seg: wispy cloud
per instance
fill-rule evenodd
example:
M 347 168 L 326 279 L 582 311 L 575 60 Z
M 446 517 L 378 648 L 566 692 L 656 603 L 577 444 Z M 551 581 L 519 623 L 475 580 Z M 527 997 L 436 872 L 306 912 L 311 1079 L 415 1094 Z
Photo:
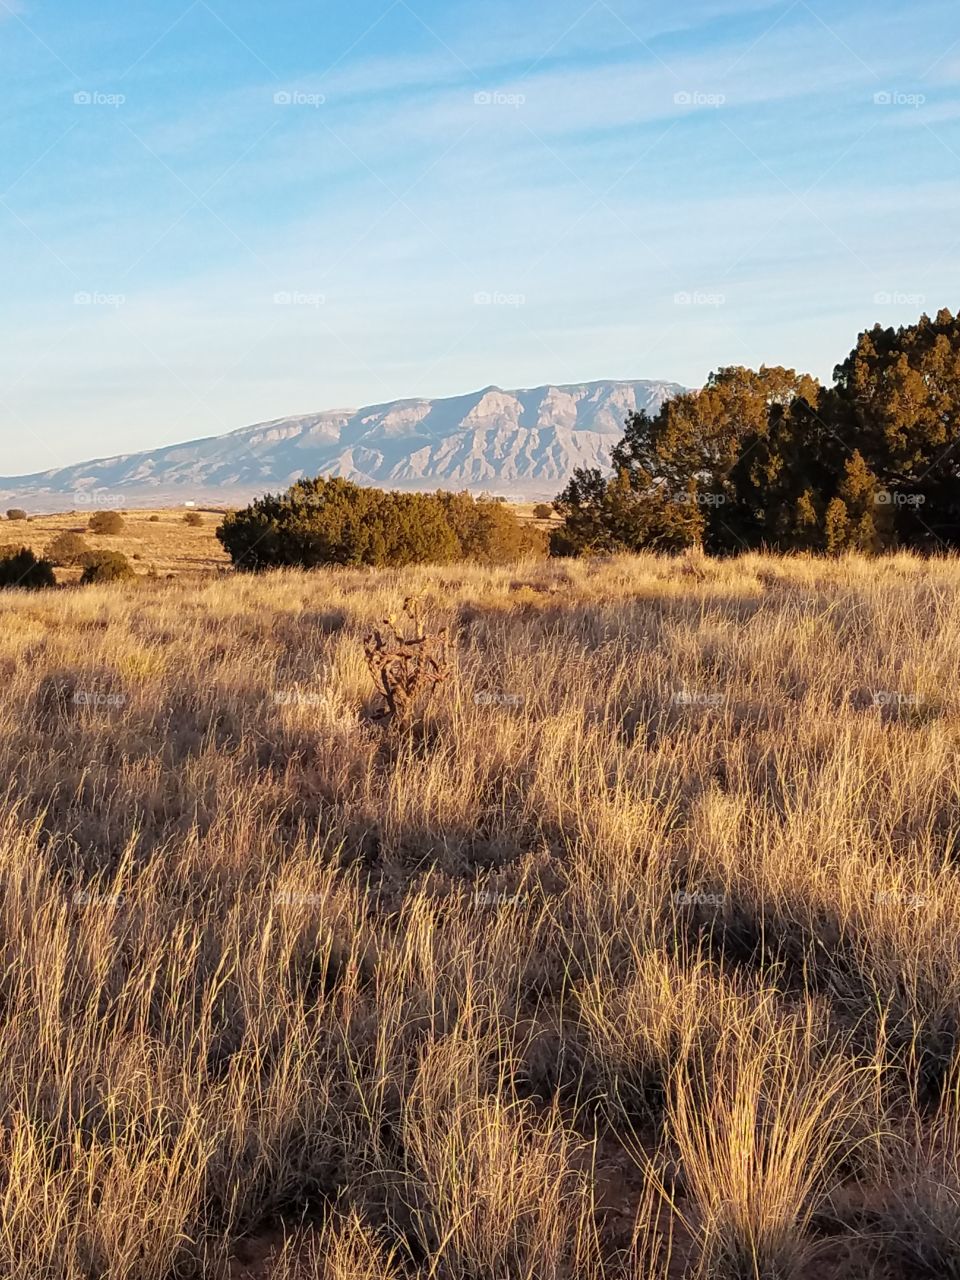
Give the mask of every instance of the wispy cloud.
M 67 462 L 82 426 L 86 455 L 202 434 L 281 414 L 418 393 L 442 394 L 494 382 L 523 385 L 617 372 L 700 383 L 711 367 L 756 357 L 828 372 L 862 326 L 882 318 L 875 298 L 923 298 L 931 310 L 957 294 L 953 247 L 914 235 L 918 219 L 939 227 L 957 222 L 951 150 L 960 152 L 960 112 L 944 38 L 941 0 L 920 0 L 912 10 L 852 3 L 838 16 L 822 6 L 698 0 L 650 18 L 633 0 L 532 0 L 522 24 L 497 0 L 482 11 L 421 0 L 395 6 L 360 4 L 354 20 L 334 32 L 324 14 L 311 42 L 242 1 L 225 17 L 241 25 L 239 41 L 196 9 L 167 38 L 128 9 L 102 12 L 96 32 L 61 0 L 49 0 L 42 37 L 53 49 L 78 49 L 81 84 L 22 26 L 0 45 L 0 71 L 16 72 L 17 111 L 0 128 L 0 232 L 8 249 L 5 288 L 15 322 L 0 326 L 0 399 Z M 123 107 L 73 103 L 74 90 L 121 89 Z M 3 470 L 30 469 L 33 445 L 24 430 Z M 875 94 L 920 89 L 923 107 L 874 102 Z M 524 300 L 514 308 L 476 307 L 475 295 L 499 293 Z M 722 306 L 679 309 L 676 295 L 723 296 Z M 85 291 L 124 303 L 77 308 L 73 296 Z M 299 0 L 277 0 L 288 19 L 316 11 Z M 275 80 L 245 46 L 279 72 Z M 305 300 L 278 307 L 278 294 Z

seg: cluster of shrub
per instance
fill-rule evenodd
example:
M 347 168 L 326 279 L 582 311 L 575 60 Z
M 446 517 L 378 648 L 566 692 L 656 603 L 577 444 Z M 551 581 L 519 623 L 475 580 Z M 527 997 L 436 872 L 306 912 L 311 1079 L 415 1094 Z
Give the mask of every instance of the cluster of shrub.
M 132 580 L 137 576 L 126 555 L 114 550 L 93 550 L 86 543 L 79 529 L 58 534 L 39 557 L 27 546 L 0 546 L 0 588 L 18 587 L 33 590 L 56 586 L 55 567 L 81 567 L 80 581 L 81 585 Z M 126 525 L 120 512 L 108 510 L 95 512 L 89 519 L 87 528 L 90 533 L 100 536 L 115 536 L 124 532 Z M 202 526 L 203 518 L 200 512 L 191 509 L 184 514 L 184 523 L 191 527 Z M 30 519 L 25 511 L 15 507 L 6 512 L 9 521 L 25 521 Z M 149 522 L 159 522 L 159 515 L 150 515 Z
M 41 557 L 26 546 L 0 546 L 0 588 L 20 587 L 24 589 L 37 590 L 56 586 L 55 567 L 78 566 L 82 569 L 80 580 L 81 585 L 129 580 L 135 577 L 135 572 L 126 556 L 115 550 L 92 550 L 79 532 L 66 531 L 55 536 Z M 113 511 L 96 512 L 90 519 L 88 526 L 90 532 L 99 535 L 116 535 L 123 532 L 125 525 L 121 514 Z M 26 520 L 26 513 L 15 509 L 6 513 L 9 520 Z
M 342 478 L 322 478 L 299 480 L 285 494 L 260 497 L 248 507 L 226 516 L 216 535 L 238 569 L 251 572 L 275 567 L 354 566 L 390 566 L 470 560 L 488 564 L 507 563 L 527 554 L 543 554 L 547 544 L 542 530 L 518 519 L 508 506 L 493 499 L 477 498 L 468 493 L 408 493 L 365 488 Z
M 960 320 L 944 309 L 933 319 L 924 315 L 916 325 L 895 329 L 878 326 L 861 334 L 852 353 L 835 369 L 833 386 L 824 387 L 813 377 L 780 367 L 725 368 L 713 374 L 704 388 L 667 401 L 655 416 L 632 415 L 612 456 L 613 474 L 580 468 L 553 504 L 562 521 L 551 532 L 551 553 L 571 555 L 652 549 L 674 551 L 697 545 L 716 555 L 763 548 L 836 554 L 852 550 L 871 554 L 903 546 L 927 551 L 960 546 Z
M 81 538 L 74 534 L 64 533 L 56 538 L 40 558 L 28 547 L 0 546 L 0 588 L 17 587 L 34 590 L 56 586 L 55 567 L 78 564 L 82 569 L 80 585 L 130 580 L 136 575 L 126 556 L 119 552 L 106 550 L 94 551 L 88 549 Z

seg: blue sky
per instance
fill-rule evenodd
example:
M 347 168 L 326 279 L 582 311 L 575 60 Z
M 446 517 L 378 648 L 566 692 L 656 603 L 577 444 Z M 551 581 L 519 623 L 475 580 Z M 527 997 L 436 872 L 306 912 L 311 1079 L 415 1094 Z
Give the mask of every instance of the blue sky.
M 218 433 L 264 419 L 401 397 L 614 377 L 663 378 L 696 385 L 721 364 L 785 363 L 826 377 L 868 324 L 901 323 L 960 301 L 960 13 L 954 0 L 795 0 L 684 0 L 671 4 L 618 0 L 353 0 L 135 0 L 0 0 L 0 215 L 4 300 L 0 337 L 0 473 L 11 474 Z

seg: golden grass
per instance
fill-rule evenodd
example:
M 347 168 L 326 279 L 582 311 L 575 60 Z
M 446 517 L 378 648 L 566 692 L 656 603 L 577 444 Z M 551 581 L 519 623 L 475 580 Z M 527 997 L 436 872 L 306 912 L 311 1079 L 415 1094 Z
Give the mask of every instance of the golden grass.
M 804 1276 L 960 1276 L 960 1162 L 955 1058 L 960 1011 L 960 684 L 960 573 L 956 561 L 624 557 L 602 562 L 224 577 L 0 596 L 1 734 L 6 800 L 0 820 L 0 1274 L 20 1280 L 173 1280 L 178 1277 L 487 1280 L 795 1280 Z M 387 736 L 369 718 L 375 703 L 360 637 L 411 594 L 422 598 L 429 627 L 449 626 L 454 672 L 409 734 Z
M 216 539 L 215 532 L 224 514 L 209 508 L 197 510 L 202 522 L 197 528 L 185 523 L 186 508 L 164 508 L 123 511 L 124 530 L 116 535 L 91 534 L 88 527 L 91 516 L 101 508 L 88 507 L 64 513 L 32 516 L 27 522 L 0 520 L 0 545 L 26 546 L 41 556 L 60 533 L 69 532 L 79 533 L 92 551 L 117 551 L 127 556 L 138 575 L 197 578 L 230 569 L 229 557 Z M 58 583 L 71 584 L 78 580 L 81 571 L 77 566 L 57 569 Z

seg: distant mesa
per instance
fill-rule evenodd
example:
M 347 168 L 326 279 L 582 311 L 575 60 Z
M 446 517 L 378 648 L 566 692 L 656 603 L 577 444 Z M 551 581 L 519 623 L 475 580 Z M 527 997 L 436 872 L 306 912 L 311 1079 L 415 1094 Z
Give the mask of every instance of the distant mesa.
M 653 410 L 684 389 L 673 381 L 609 381 L 509 390 L 491 386 L 470 394 L 440 399 L 405 399 L 358 409 L 343 409 L 270 421 L 214 437 L 18 477 L 0 477 L 0 502 L 15 500 L 37 512 L 79 508 L 153 506 L 246 501 L 262 492 L 283 490 L 302 476 L 338 475 L 362 484 L 401 489 L 466 489 L 527 501 L 554 497 L 576 466 L 608 467 L 610 450 L 621 434 L 625 417 L 636 410 Z

